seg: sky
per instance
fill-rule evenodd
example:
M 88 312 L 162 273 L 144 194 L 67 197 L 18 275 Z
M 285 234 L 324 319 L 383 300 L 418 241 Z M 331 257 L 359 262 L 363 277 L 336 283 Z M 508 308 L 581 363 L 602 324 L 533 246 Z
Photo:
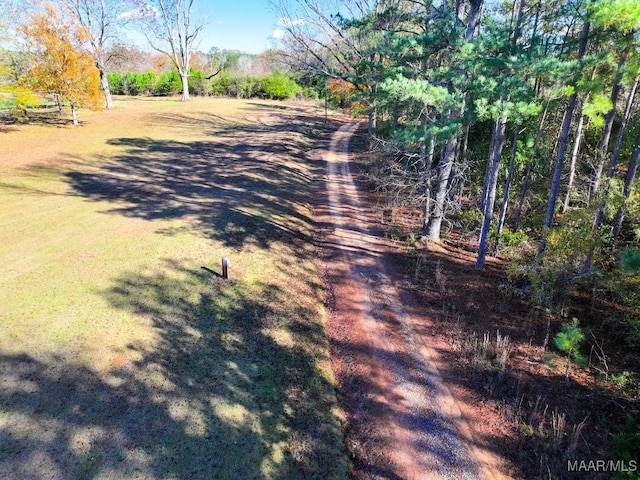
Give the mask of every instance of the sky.
M 282 33 L 282 27 L 278 22 L 278 16 L 275 12 L 269 0 L 196 0 L 195 5 L 207 21 L 204 31 L 200 34 L 199 39 L 194 47 L 197 51 L 208 52 L 213 46 L 222 49 L 231 49 L 256 54 L 273 47 L 275 38 Z M 141 34 L 132 30 L 125 32 L 125 39 L 144 48 L 148 45 Z M 14 0 L 15 4 L 19 5 L 22 0 Z M 0 7 L 6 1 L 12 0 L 0 0 Z
M 267 0 L 201 0 L 200 3 L 208 20 L 206 27 L 201 36 L 200 43 L 197 49 L 206 52 L 212 47 L 217 47 L 221 49 L 234 49 L 249 53 L 259 53 L 274 46 L 273 38 L 277 37 L 281 28 L 278 24 L 278 18 L 272 7 Z

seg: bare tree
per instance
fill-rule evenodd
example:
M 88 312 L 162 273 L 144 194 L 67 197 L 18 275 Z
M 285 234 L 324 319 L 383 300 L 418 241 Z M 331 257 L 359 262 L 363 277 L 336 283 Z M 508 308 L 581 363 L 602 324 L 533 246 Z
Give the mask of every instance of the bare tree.
M 113 104 L 106 72 L 108 57 L 107 49 L 118 37 L 119 30 L 127 20 L 134 7 L 134 0 L 59 0 L 59 4 L 65 14 L 70 14 L 75 21 L 86 33 L 90 47 L 90 51 L 100 75 L 100 83 L 105 99 L 105 105 L 107 109 L 112 108 Z
M 384 8 L 387 3 L 392 3 L 396 0 L 342 0 L 271 0 L 275 10 L 280 17 L 280 25 L 285 34 L 281 41 L 291 63 L 298 69 L 316 72 L 325 77 L 347 80 L 362 92 L 367 92 L 366 99 L 368 106 L 368 132 L 370 141 L 375 131 L 377 113 L 375 96 L 379 77 L 377 69 L 380 65 L 381 55 L 375 47 L 377 39 L 375 30 L 368 28 L 345 28 L 344 18 L 355 20 L 362 19 Z
M 109 72 L 117 72 L 122 73 L 133 72 L 140 73 L 153 70 L 156 71 L 154 60 L 161 55 L 156 53 L 150 56 L 149 52 L 145 52 L 136 46 L 132 45 L 128 45 L 118 42 L 109 47 L 106 54 L 107 62 L 107 68 Z M 167 60 L 165 56 L 161 56 L 163 62 Z
M 189 101 L 189 91 L 188 78 L 191 58 L 198 38 L 204 27 L 206 22 L 204 18 L 197 15 L 196 10 L 196 0 L 146 0 L 141 17 L 143 25 L 143 32 L 153 49 L 167 56 L 176 68 L 181 78 L 183 90 L 182 101 Z

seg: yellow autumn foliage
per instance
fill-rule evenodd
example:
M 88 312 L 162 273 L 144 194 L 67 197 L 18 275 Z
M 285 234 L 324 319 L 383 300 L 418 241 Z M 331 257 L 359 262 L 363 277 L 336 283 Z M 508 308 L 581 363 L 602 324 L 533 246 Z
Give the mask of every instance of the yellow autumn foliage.
M 33 65 L 23 79 L 23 84 L 36 91 L 58 95 L 61 102 L 69 104 L 73 110 L 80 107 L 96 110 L 101 108 L 101 98 L 99 72 L 91 55 L 81 47 L 86 38 L 86 33 L 69 23 L 63 21 L 52 6 L 47 5 L 44 12 L 35 12 L 27 23 L 21 26 L 20 30 L 26 37 L 35 53 Z

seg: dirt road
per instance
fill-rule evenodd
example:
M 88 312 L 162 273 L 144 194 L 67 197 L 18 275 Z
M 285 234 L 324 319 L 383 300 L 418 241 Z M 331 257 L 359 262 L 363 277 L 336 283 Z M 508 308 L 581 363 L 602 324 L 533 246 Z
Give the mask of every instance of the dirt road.
M 331 339 L 332 363 L 345 416 L 346 440 L 354 465 L 354 476 L 358 479 L 382 478 L 389 479 L 474 479 L 495 478 L 483 454 L 474 444 L 471 431 L 435 366 L 433 351 L 423 333 L 426 319 L 420 317 L 418 308 L 408 292 L 399 287 L 399 278 L 386 254 L 389 247 L 384 238 L 369 230 L 367 218 L 371 213 L 361 201 L 352 174 L 348 153 L 349 141 L 360 124 L 346 124 L 334 134 L 326 158 L 325 197 L 320 196 L 317 208 L 317 220 L 320 227 L 324 274 L 329 314 L 327 329 Z

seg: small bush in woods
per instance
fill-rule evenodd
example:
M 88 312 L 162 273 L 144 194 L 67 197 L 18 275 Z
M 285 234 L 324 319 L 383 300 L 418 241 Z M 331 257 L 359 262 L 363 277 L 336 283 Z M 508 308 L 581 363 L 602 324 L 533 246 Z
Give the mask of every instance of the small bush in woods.
M 577 318 L 573 318 L 571 323 L 567 323 L 563 325 L 560 332 L 555 336 L 554 341 L 557 348 L 565 354 L 567 359 L 565 373 L 567 381 L 569 377 L 571 361 L 583 366 L 586 362 L 585 357 L 580 353 L 580 349 L 585 337 L 584 333 L 579 326 L 579 322 Z

